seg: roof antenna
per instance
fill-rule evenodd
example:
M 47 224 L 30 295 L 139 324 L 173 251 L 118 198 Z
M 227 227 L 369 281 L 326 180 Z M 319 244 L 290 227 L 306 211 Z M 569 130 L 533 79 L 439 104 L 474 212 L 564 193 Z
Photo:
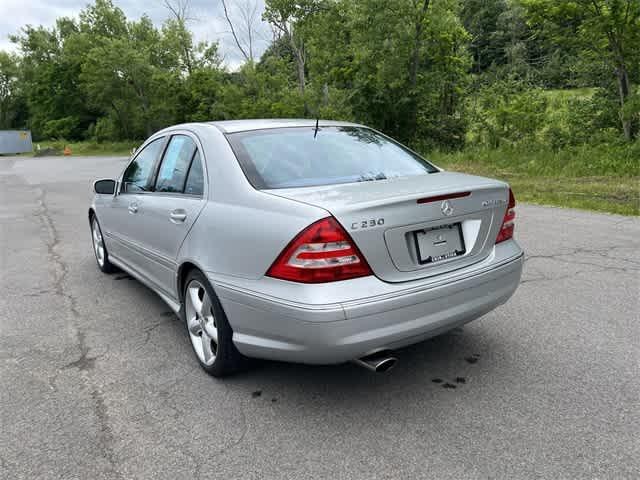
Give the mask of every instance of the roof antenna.
M 314 134 L 314 138 L 315 140 L 317 135 L 318 129 L 319 119 L 317 116 L 316 121 L 316 122 Z

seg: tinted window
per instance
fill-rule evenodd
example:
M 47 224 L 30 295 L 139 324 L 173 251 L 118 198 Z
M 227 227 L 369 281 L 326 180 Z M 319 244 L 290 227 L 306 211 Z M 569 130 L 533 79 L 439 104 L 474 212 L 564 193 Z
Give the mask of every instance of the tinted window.
M 184 193 L 191 195 L 202 195 L 204 188 L 204 183 L 203 172 L 201 162 L 200 155 L 198 151 L 196 151 L 189 172 L 185 186 Z
M 411 151 L 370 129 L 361 127 L 320 127 L 316 133 L 314 127 L 294 127 L 243 132 L 228 135 L 229 140 L 247 177 L 256 188 L 282 188 L 381 180 L 398 177 L 411 176 L 437 172 L 436 168 Z
M 158 192 L 183 192 L 185 181 L 196 147 L 195 143 L 190 137 L 183 135 L 173 135 L 166 149 L 158 174 L 155 189 Z
M 164 139 L 160 138 L 148 144 L 136 157 L 128 166 L 123 176 L 123 192 L 130 192 L 149 191 L 151 188 L 151 184 L 155 161 L 159 155 Z

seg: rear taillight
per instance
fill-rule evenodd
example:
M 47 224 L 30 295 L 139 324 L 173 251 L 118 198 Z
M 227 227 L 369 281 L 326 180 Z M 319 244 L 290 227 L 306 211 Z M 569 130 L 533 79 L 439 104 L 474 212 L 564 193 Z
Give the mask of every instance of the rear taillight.
M 327 217 L 312 224 L 297 235 L 285 248 L 267 272 L 268 276 L 280 279 L 305 283 L 320 283 L 336 281 L 371 275 L 370 267 L 347 233 L 333 217 Z
M 499 232 L 495 243 L 499 243 L 512 238 L 513 236 L 515 224 L 515 208 L 516 204 L 515 197 L 510 187 L 509 192 L 509 201 L 507 209 Z

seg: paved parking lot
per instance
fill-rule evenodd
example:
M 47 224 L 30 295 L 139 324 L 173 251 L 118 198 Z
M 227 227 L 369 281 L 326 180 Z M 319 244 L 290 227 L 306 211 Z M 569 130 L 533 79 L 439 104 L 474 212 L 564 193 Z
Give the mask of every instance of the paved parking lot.
M 262 361 L 254 370 L 230 379 L 215 380 L 199 369 L 181 324 L 157 296 L 125 274 L 103 275 L 95 266 L 86 216 L 92 179 L 117 174 L 126 160 L 121 158 L 0 158 L 0 479 L 238 478 L 401 478 L 640 478 L 640 223 L 639 219 L 525 205 L 518 206 L 517 237 L 528 253 L 522 285 L 509 303 L 464 328 L 398 352 L 399 364 L 390 374 L 376 375 L 351 364 L 321 368 Z

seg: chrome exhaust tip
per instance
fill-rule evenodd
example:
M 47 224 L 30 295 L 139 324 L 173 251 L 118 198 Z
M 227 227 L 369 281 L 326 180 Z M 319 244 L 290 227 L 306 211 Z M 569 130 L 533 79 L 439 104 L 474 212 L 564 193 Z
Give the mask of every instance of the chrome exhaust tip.
M 386 372 L 392 369 L 397 364 L 397 358 L 393 357 L 389 351 L 384 350 L 353 360 L 353 363 L 372 371 L 379 373 Z

